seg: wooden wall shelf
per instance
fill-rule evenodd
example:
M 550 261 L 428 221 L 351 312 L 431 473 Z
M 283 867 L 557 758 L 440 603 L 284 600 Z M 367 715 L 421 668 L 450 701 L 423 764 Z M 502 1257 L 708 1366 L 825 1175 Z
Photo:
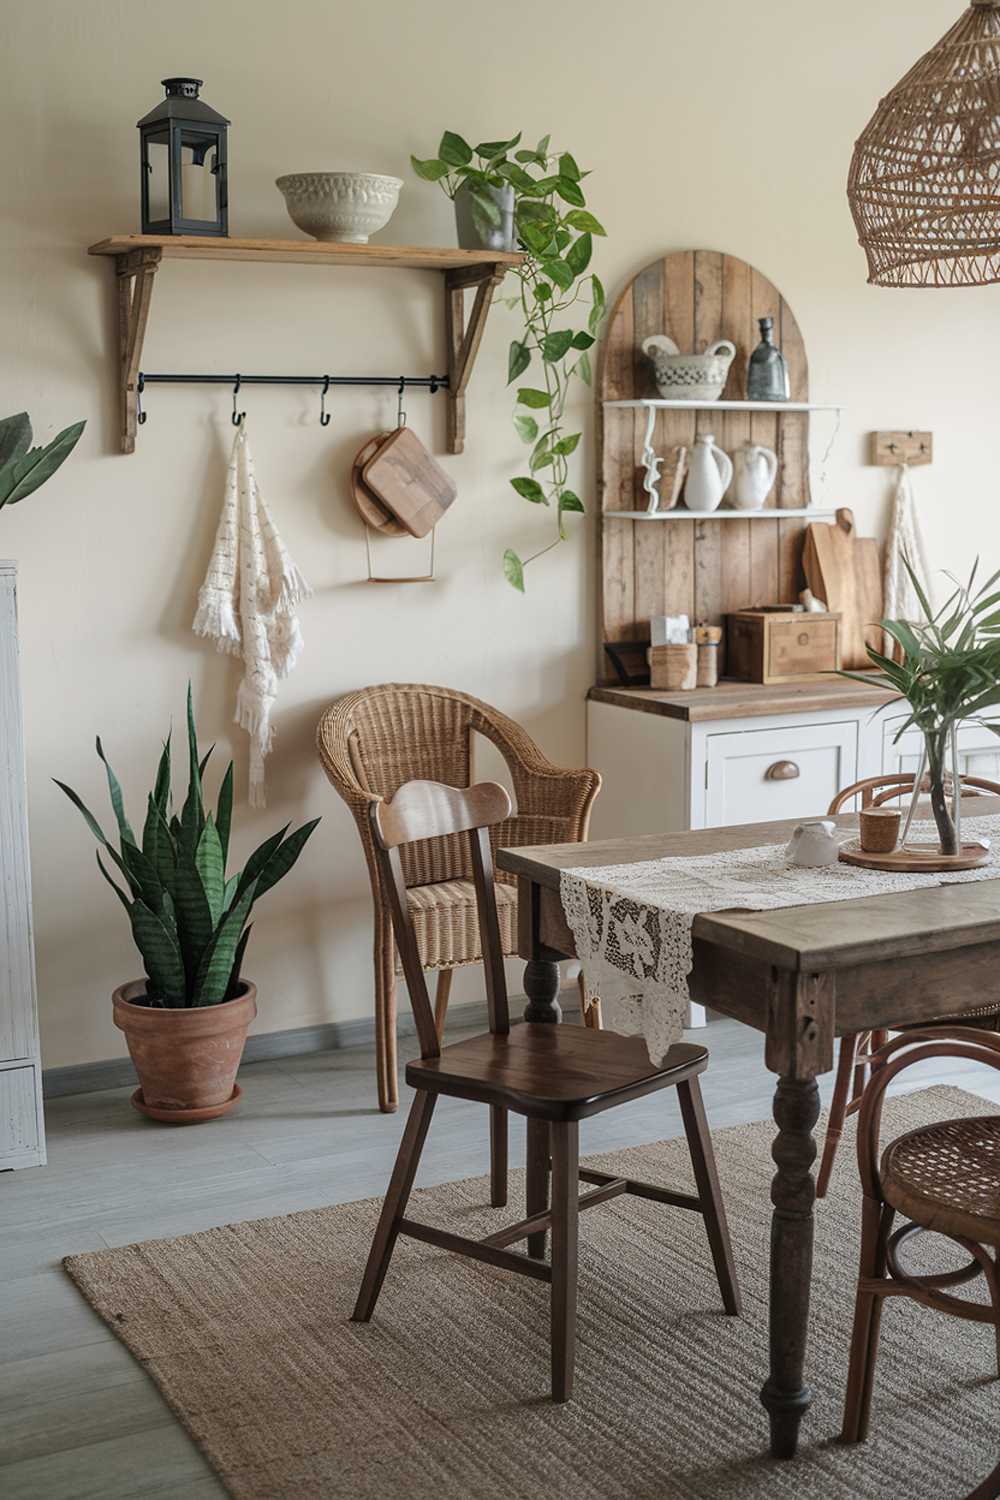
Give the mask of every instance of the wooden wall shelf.
M 112 258 L 118 282 L 118 306 L 122 452 L 134 453 L 137 424 L 138 379 L 155 274 L 163 260 L 184 259 L 416 269 L 441 272 L 444 282 L 444 308 L 448 362 L 448 452 L 462 452 L 465 433 L 465 395 L 495 290 L 508 270 L 524 258 L 517 253 L 373 244 L 360 245 L 298 240 L 238 239 L 194 236 L 159 237 L 139 234 L 109 237 L 89 247 L 89 254 Z M 476 291 L 472 309 L 466 320 L 464 295 L 467 288 Z
M 844 409 L 841 405 L 818 404 L 797 401 L 767 402 L 743 400 L 690 401 L 655 398 L 640 398 L 631 400 L 605 400 L 602 404 L 607 409 L 649 409 L 679 411 L 704 411 L 717 410 L 726 412 L 767 413 L 840 412 Z
M 622 642 L 649 639 L 651 615 L 687 614 L 692 621 L 721 626 L 725 614 L 759 604 L 796 600 L 802 587 L 801 552 L 803 526 L 825 513 L 810 507 L 809 414 L 822 408 L 810 401 L 805 347 L 796 320 L 776 286 L 747 263 L 720 252 L 699 249 L 672 253 L 650 263 L 626 284 L 609 314 L 597 389 L 601 528 L 601 641 Z M 676 445 L 690 448 L 699 434 L 710 433 L 730 455 L 747 441 L 774 449 L 779 461 L 777 479 L 763 511 L 694 513 L 680 508 L 649 514 L 644 486 L 646 442 L 661 457 Z M 643 340 L 654 334 L 668 334 L 682 351 L 700 351 L 721 338 L 731 340 L 737 349 L 721 399 L 705 403 L 658 398 L 651 362 L 641 353 Z M 786 402 L 753 402 L 746 400 L 746 364 L 760 337 L 758 318 L 773 317 L 776 340 L 787 361 L 791 398 Z M 675 522 L 662 527 L 643 522 Z
M 720 508 L 712 512 L 698 512 L 679 507 L 663 511 L 623 510 L 619 511 L 609 510 L 604 512 L 604 520 L 618 519 L 637 521 L 668 522 L 694 521 L 698 522 L 721 521 L 760 521 L 807 517 L 813 520 L 830 518 L 836 515 L 835 509 L 822 509 L 810 507 L 767 508 L 755 511 L 728 510 Z

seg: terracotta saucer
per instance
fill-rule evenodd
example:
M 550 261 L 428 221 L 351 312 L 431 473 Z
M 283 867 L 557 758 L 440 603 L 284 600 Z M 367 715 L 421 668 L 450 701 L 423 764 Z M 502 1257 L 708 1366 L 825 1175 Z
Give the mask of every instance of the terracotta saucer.
M 131 1098 L 131 1103 L 136 1110 L 154 1120 L 177 1124 L 189 1124 L 202 1122 L 225 1115 L 236 1105 L 242 1094 L 242 1089 L 237 1082 L 229 1099 L 219 1104 L 188 1110 L 153 1107 L 146 1104 L 144 1100 L 141 1086 L 135 1090 Z

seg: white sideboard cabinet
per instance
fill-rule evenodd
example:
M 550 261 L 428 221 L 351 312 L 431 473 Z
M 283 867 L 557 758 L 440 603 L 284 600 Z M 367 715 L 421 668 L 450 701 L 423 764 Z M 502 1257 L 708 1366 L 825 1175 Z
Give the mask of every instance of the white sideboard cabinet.
M 16 563 L 0 560 L 0 1171 L 42 1165 L 46 1160 L 43 1118 L 32 922 L 24 753 L 17 626 L 17 584 Z

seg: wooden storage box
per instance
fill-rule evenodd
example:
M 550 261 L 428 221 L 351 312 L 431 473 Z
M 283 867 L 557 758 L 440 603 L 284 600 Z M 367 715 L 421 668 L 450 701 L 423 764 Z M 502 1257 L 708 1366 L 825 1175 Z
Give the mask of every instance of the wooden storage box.
M 736 679 L 764 684 L 810 680 L 840 667 L 840 613 L 746 610 L 727 615 L 727 675 Z

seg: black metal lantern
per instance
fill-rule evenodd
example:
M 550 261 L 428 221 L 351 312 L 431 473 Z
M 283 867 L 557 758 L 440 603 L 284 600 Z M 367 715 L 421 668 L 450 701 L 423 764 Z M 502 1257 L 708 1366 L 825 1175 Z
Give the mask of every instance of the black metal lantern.
M 138 123 L 141 146 L 141 193 L 142 233 L 153 235 L 199 235 L 225 237 L 228 233 L 227 128 L 230 122 L 198 97 L 202 80 L 181 77 L 162 80 L 167 97 Z

